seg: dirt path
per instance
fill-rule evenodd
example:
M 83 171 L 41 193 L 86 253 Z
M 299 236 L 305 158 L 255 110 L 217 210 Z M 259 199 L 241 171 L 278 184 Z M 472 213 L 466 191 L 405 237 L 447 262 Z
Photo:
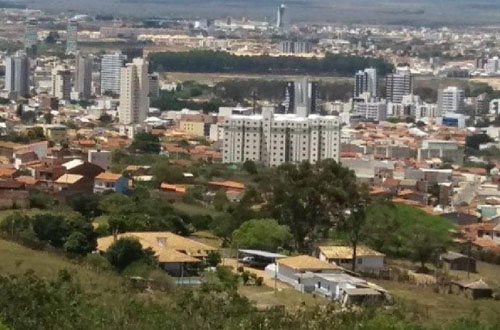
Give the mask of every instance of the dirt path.
M 238 266 L 243 266 L 245 271 L 248 271 L 254 274 L 258 277 L 263 277 L 263 284 L 273 289 L 275 285 L 275 279 L 263 270 L 253 268 L 244 266 L 242 263 L 239 263 Z M 222 265 L 231 266 L 236 273 L 237 270 L 237 263 L 236 259 L 230 258 L 225 258 Z M 276 283 L 278 290 L 293 288 L 291 286 L 282 282 L 278 280 Z

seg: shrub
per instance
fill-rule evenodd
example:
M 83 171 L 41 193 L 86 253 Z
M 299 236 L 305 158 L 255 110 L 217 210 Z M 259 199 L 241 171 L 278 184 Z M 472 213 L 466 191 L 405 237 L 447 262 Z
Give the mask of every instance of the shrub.
M 96 253 L 91 253 L 93 254 L 88 254 L 84 259 L 84 263 L 91 269 L 98 272 L 107 271 L 112 271 L 113 267 L 109 261 L 105 257 L 101 255 Z
M 250 277 L 250 273 L 248 271 L 244 271 L 241 275 L 242 280 L 244 285 L 247 285 L 248 281 L 249 283 Z
M 263 277 L 258 277 L 255 282 L 256 285 L 258 286 L 262 286 L 263 282 Z

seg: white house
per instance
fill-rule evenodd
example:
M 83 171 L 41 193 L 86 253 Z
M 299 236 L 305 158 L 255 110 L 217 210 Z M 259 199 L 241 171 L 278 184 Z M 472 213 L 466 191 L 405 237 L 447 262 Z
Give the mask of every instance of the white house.
M 335 273 L 339 274 L 343 272 L 343 269 L 334 264 L 329 263 L 307 255 L 301 255 L 292 257 L 284 258 L 277 261 L 277 276 L 280 281 L 290 284 L 296 289 L 302 292 L 309 292 L 314 291 L 314 284 L 312 280 L 314 273 Z
M 352 261 L 353 249 L 349 246 L 319 246 L 317 253 L 319 260 L 337 265 L 344 268 L 352 269 Z M 384 266 L 385 255 L 381 253 L 363 246 L 357 246 L 356 269 L 358 271 L 372 271 L 379 272 Z

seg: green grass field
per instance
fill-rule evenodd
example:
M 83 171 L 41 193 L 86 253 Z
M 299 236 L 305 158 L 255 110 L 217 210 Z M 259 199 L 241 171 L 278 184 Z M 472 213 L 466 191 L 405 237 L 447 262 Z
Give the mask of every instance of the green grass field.
M 221 215 L 222 213 L 215 210 L 211 208 L 195 205 L 183 203 L 181 202 L 177 202 L 171 205 L 173 207 L 175 211 L 182 213 L 184 213 L 189 216 L 202 215 L 209 215 L 213 217 L 215 217 Z

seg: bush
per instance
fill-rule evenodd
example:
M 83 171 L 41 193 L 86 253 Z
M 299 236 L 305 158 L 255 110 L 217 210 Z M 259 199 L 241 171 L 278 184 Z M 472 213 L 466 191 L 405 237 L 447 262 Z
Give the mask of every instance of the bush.
M 86 266 L 95 271 L 100 272 L 106 271 L 110 271 L 114 270 L 113 267 L 109 261 L 105 257 L 101 255 L 96 253 L 91 253 L 93 254 L 88 254 L 84 259 L 84 264 L 85 262 Z
M 255 282 L 256 286 L 262 286 L 263 284 L 263 277 L 258 277 Z
M 222 261 L 220 253 L 216 251 L 210 251 L 207 256 L 206 261 L 207 265 L 210 267 L 215 267 Z
M 244 285 L 247 285 L 248 281 L 249 283 L 250 277 L 250 273 L 248 271 L 244 271 L 241 275 L 242 280 Z

